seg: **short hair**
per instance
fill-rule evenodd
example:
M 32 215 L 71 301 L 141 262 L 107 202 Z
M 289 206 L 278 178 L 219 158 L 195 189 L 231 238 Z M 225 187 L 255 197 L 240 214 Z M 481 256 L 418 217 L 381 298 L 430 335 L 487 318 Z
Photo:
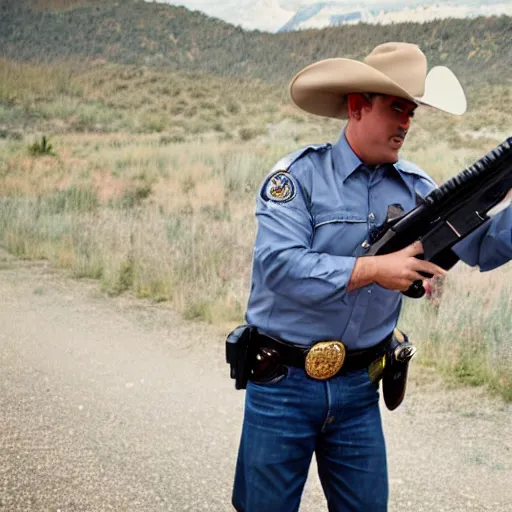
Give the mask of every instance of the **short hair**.
M 375 97 L 380 95 L 380 93 L 374 93 L 362 92 L 364 93 L 360 93 L 370 104 Z
M 360 93 L 351 93 L 347 94 L 346 101 L 347 107 L 350 115 L 350 111 L 356 112 L 360 111 L 365 105 L 365 104 L 372 105 L 374 98 L 380 94 L 378 93 L 373 93 L 364 92 Z

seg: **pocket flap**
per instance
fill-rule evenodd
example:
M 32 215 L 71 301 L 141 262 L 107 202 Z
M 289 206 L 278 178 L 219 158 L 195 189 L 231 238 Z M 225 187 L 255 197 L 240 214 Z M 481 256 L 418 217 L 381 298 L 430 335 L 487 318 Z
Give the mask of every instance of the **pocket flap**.
M 315 216 L 314 220 L 314 224 L 315 228 L 321 225 L 331 223 L 359 223 L 366 222 L 367 219 L 359 213 L 342 210 L 332 211 L 320 214 Z

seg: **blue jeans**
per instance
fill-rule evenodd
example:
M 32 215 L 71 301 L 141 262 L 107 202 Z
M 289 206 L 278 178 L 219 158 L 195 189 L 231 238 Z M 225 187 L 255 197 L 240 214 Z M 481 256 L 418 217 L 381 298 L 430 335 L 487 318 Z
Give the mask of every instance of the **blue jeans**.
M 319 475 L 330 512 L 386 512 L 388 499 L 388 485 L 386 452 L 379 407 L 379 388 L 369 380 L 367 370 L 358 370 L 323 381 L 312 380 L 300 369 L 289 367 L 287 375 L 272 382 L 261 384 L 249 382 L 246 391 L 244 420 L 236 470 L 232 502 L 237 512 L 297 512 L 313 453 L 316 454 Z

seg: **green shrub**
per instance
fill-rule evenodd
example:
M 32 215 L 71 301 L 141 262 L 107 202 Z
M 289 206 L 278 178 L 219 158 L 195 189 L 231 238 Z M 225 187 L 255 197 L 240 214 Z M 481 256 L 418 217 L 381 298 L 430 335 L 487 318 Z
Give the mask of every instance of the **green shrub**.
M 48 138 L 43 134 L 41 141 L 37 141 L 29 146 L 29 153 L 33 156 L 39 156 L 46 155 L 55 156 L 55 152 L 53 151 L 53 147 Z

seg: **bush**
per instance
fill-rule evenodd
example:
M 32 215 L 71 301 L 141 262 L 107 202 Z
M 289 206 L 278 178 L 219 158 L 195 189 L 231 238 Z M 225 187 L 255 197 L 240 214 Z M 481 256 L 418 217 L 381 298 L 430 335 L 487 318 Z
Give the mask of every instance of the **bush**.
M 39 156 L 46 155 L 55 156 L 55 152 L 53 151 L 53 147 L 49 140 L 46 136 L 43 135 L 40 142 L 37 141 L 33 144 L 29 146 L 29 153 L 33 156 Z

